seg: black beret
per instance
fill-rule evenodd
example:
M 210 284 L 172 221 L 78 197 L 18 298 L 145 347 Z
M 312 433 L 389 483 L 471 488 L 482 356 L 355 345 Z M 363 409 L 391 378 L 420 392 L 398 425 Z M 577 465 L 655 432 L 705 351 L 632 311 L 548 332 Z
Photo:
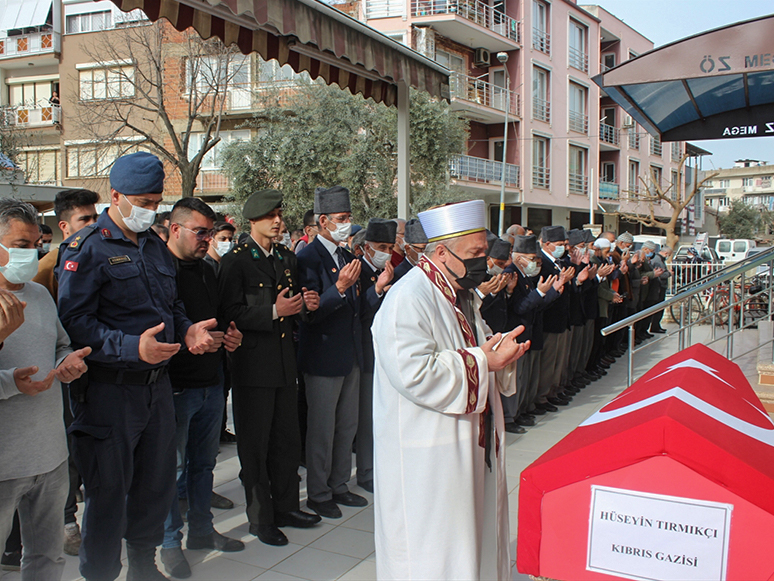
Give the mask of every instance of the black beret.
M 539 248 L 537 238 L 533 235 L 518 235 L 514 237 L 513 252 L 523 254 L 537 254 Z
M 573 229 L 568 232 L 568 241 L 570 246 L 575 246 L 582 243 L 585 243 L 586 237 L 584 230 L 580 229 Z
M 405 226 L 404 241 L 409 244 L 428 244 L 428 240 L 420 221 L 417 218 L 407 221 Z
M 314 200 L 314 214 L 325 214 L 351 212 L 350 197 L 348 189 L 340 185 L 336 185 L 329 188 L 316 188 Z
M 244 205 L 243 212 L 244 219 L 249 220 L 257 219 L 267 214 L 282 205 L 283 196 L 280 191 L 272 189 L 268 189 L 253 193 L 247 200 Z
M 377 218 L 371 218 L 368 223 L 365 236 L 366 241 L 378 243 L 387 243 L 394 244 L 396 239 L 397 225 L 396 221 Z
M 510 243 L 498 237 L 497 236 L 489 251 L 489 255 L 492 259 L 503 260 L 508 260 L 510 256 L 511 251 L 511 247 Z
M 163 184 L 165 176 L 162 162 L 154 155 L 147 152 L 138 152 L 119 157 L 114 163 L 110 172 L 109 179 L 111 188 L 125 195 L 163 194 Z
M 567 240 L 567 234 L 563 226 L 546 226 L 542 228 L 540 237 L 543 242 L 554 242 Z

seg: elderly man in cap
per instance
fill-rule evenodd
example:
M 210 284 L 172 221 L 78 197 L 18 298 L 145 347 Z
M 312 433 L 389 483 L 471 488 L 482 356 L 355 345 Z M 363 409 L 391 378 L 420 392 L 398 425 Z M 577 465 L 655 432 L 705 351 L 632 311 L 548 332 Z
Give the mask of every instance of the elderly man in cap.
M 661 247 L 651 260 L 654 270 L 654 276 L 657 280 L 659 284 L 659 293 L 655 303 L 663 302 L 666 298 L 666 294 L 669 282 L 668 279 L 673 275 L 667 267 L 666 263 L 672 255 L 672 248 L 666 245 Z M 651 316 L 649 333 L 663 334 L 667 331 L 662 328 L 660 324 L 663 314 L 663 309 Z
M 427 243 L 427 238 L 418 219 L 414 218 L 406 222 L 404 238 L 404 260 L 394 269 L 393 284 L 397 283 L 408 271 L 416 265 L 423 254 Z
M 515 362 L 530 345 L 516 342 L 522 327 L 505 336 L 498 334 L 492 337 L 479 312 L 480 298 L 472 292 L 486 277 L 485 203 L 479 200 L 438 207 L 418 214 L 429 241 L 425 257 L 388 294 L 375 318 L 373 329 L 376 360 L 374 386 L 375 500 L 375 532 L 377 579 L 505 579 L 510 577 L 510 566 L 504 430 L 499 393 L 512 394 L 515 389 Z
M 360 371 L 363 367 L 362 316 L 367 309 L 360 279 L 363 264 L 341 245 L 347 241 L 351 226 L 350 190 L 338 185 L 327 189 L 317 188 L 314 203 L 319 235 L 298 254 L 299 276 L 302 285 L 319 293 L 319 308 L 308 320 L 300 322 L 298 358 L 304 376 L 308 406 L 306 457 L 308 497 L 307 506 L 325 518 L 340 518 L 342 514 L 338 505 L 353 506 L 367 506 L 367 499 L 349 491 L 347 484 L 351 475 L 351 451 L 357 429 Z
M 511 244 L 487 230 L 488 251 L 487 256 L 487 271 L 488 279 L 477 288 L 476 292 L 482 300 L 480 311 L 484 320 L 493 332 L 506 332 L 507 314 L 507 295 L 506 286 L 512 279 L 511 274 L 503 272 L 510 264 Z
M 361 292 L 365 293 L 370 308 L 361 317 L 363 348 L 363 366 L 360 373 L 359 411 L 356 444 L 357 483 L 360 487 L 373 494 L 373 425 L 372 418 L 374 355 L 371 328 L 374 316 L 378 309 L 385 292 L 392 280 L 394 271 L 391 262 L 391 250 L 395 244 L 397 225 L 395 221 L 372 218 L 369 222 L 365 232 L 363 250 L 361 274 Z
M 297 474 L 301 451 L 297 406 L 297 369 L 293 337 L 295 322 L 302 316 L 317 309 L 319 302 L 318 294 L 301 286 L 296 255 L 283 245 L 271 242 L 279 231 L 282 220 L 282 194 L 276 190 L 264 190 L 251 195 L 244 205 L 243 217 L 250 222 L 250 238 L 222 258 L 219 282 L 222 312 L 226 320 L 233 320 L 244 333 L 243 345 L 233 354 L 233 393 L 237 448 L 241 466 L 240 477 L 245 490 L 247 514 L 251 533 L 268 545 L 286 545 L 289 541 L 279 527 L 310 527 L 320 521 L 320 517 L 299 511 L 299 485 Z
M 118 158 L 110 171 L 110 205 L 95 222 L 68 239 L 59 254 L 59 316 L 75 347 L 91 346 L 88 377 L 70 384 L 70 400 L 74 420 L 68 431 L 74 438 L 74 458 L 84 482 L 86 507 L 83 518 L 80 573 L 88 580 L 113 580 L 121 571 L 121 538 L 127 539 L 128 581 L 166 579 L 155 567 L 155 549 L 163 540 L 164 522 L 175 495 L 175 413 L 167 363 L 184 345 L 195 356 L 214 348 L 221 341 L 208 333 L 218 322 L 213 318 L 191 324 L 178 297 L 174 264 L 165 244 L 150 228 L 162 198 L 164 171 L 160 159 L 146 152 L 139 152 Z
M 610 275 L 617 272 L 610 256 L 612 244 L 608 238 L 602 235 L 593 244 L 594 253 L 590 259 L 591 263 L 598 266 L 598 275 L 601 279 L 597 289 L 598 308 L 594 334 L 592 350 L 587 365 L 587 369 L 597 375 L 606 375 L 605 367 L 610 366 L 602 363 L 602 359 L 605 354 L 605 339 L 601 334 L 601 329 L 610 323 L 609 317 L 610 305 L 621 304 L 623 299 L 612 287 L 611 282 L 612 278 Z

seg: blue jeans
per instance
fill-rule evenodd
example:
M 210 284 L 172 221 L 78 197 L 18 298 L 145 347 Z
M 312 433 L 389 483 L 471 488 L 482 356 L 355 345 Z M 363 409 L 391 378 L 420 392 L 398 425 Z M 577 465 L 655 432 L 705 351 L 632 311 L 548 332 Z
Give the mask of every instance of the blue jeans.
M 212 515 L 210 508 L 213 482 L 213 473 L 219 446 L 219 438 L 224 406 L 223 389 L 221 384 L 206 388 L 192 388 L 174 394 L 176 423 L 177 479 L 186 471 L 186 495 L 188 499 L 188 516 L 189 536 L 197 537 L 206 536 L 213 532 Z M 180 547 L 183 535 L 181 531 L 183 524 L 177 497 L 175 497 L 166 520 L 163 547 L 168 548 Z

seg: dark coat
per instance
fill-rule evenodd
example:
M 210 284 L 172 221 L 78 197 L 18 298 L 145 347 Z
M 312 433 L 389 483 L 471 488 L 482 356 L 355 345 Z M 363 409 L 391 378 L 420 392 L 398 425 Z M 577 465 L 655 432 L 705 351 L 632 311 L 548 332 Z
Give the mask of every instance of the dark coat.
M 570 298 L 572 281 L 566 283 L 563 293 L 543 311 L 543 333 L 562 333 L 569 329 L 570 323 L 569 315 L 570 311 Z M 546 279 L 551 276 L 560 274 L 561 266 L 561 262 L 555 265 L 543 250 L 541 270 L 539 276 Z
M 524 326 L 525 330 L 518 338 L 518 342 L 532 341 L 530 349 L 534 351 L 542 350 L 543 344 L 543 319 L 542 312 L 561 295 L 551 286 L 544 298 L 539 294 L 536 288 L 535 281 L 540 280 L 524 276 L 517 268 L 510 266 L 505 272 L 514 272 L 518 281 L 508 301 L 508 319 L 507 326 L 509 331 L 520 325 Z
M 399 265 L 395 267 L 393 279 L 391 284 L 395 284 L 406 274 L 413 268 L 413 265 L 405 258 Z
M 374 271 L 368 263 L 361 257 L 362 266 L 360 279 L 361 291 L 365 295 L 367 305 L 361 315 L 363 351 L 363 365 L 360 372 L 367 373 L 373 373 L 375 360 L 371 327 L 376 313 L 381 303 L 381 298 L 376 295 L 375 284 L 382 271 Z M 394 277 L 391 284 L 395 283 Z

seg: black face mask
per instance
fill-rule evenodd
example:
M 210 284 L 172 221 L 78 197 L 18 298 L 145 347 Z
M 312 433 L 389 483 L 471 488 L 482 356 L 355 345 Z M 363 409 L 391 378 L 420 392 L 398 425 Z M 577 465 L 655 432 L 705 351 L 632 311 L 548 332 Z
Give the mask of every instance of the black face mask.
M 450 254 L 463 263 L 466 270 L 465 274 L 461 278 L 444 264 L 444 266 L 451 275 L 455 277 L 455 281 L 464 289 L 472 289 L 477 287 L 486 280 L 487 274 L 487 261 L 486 256 L 466 259 L 462 259 L 446 247 Z

